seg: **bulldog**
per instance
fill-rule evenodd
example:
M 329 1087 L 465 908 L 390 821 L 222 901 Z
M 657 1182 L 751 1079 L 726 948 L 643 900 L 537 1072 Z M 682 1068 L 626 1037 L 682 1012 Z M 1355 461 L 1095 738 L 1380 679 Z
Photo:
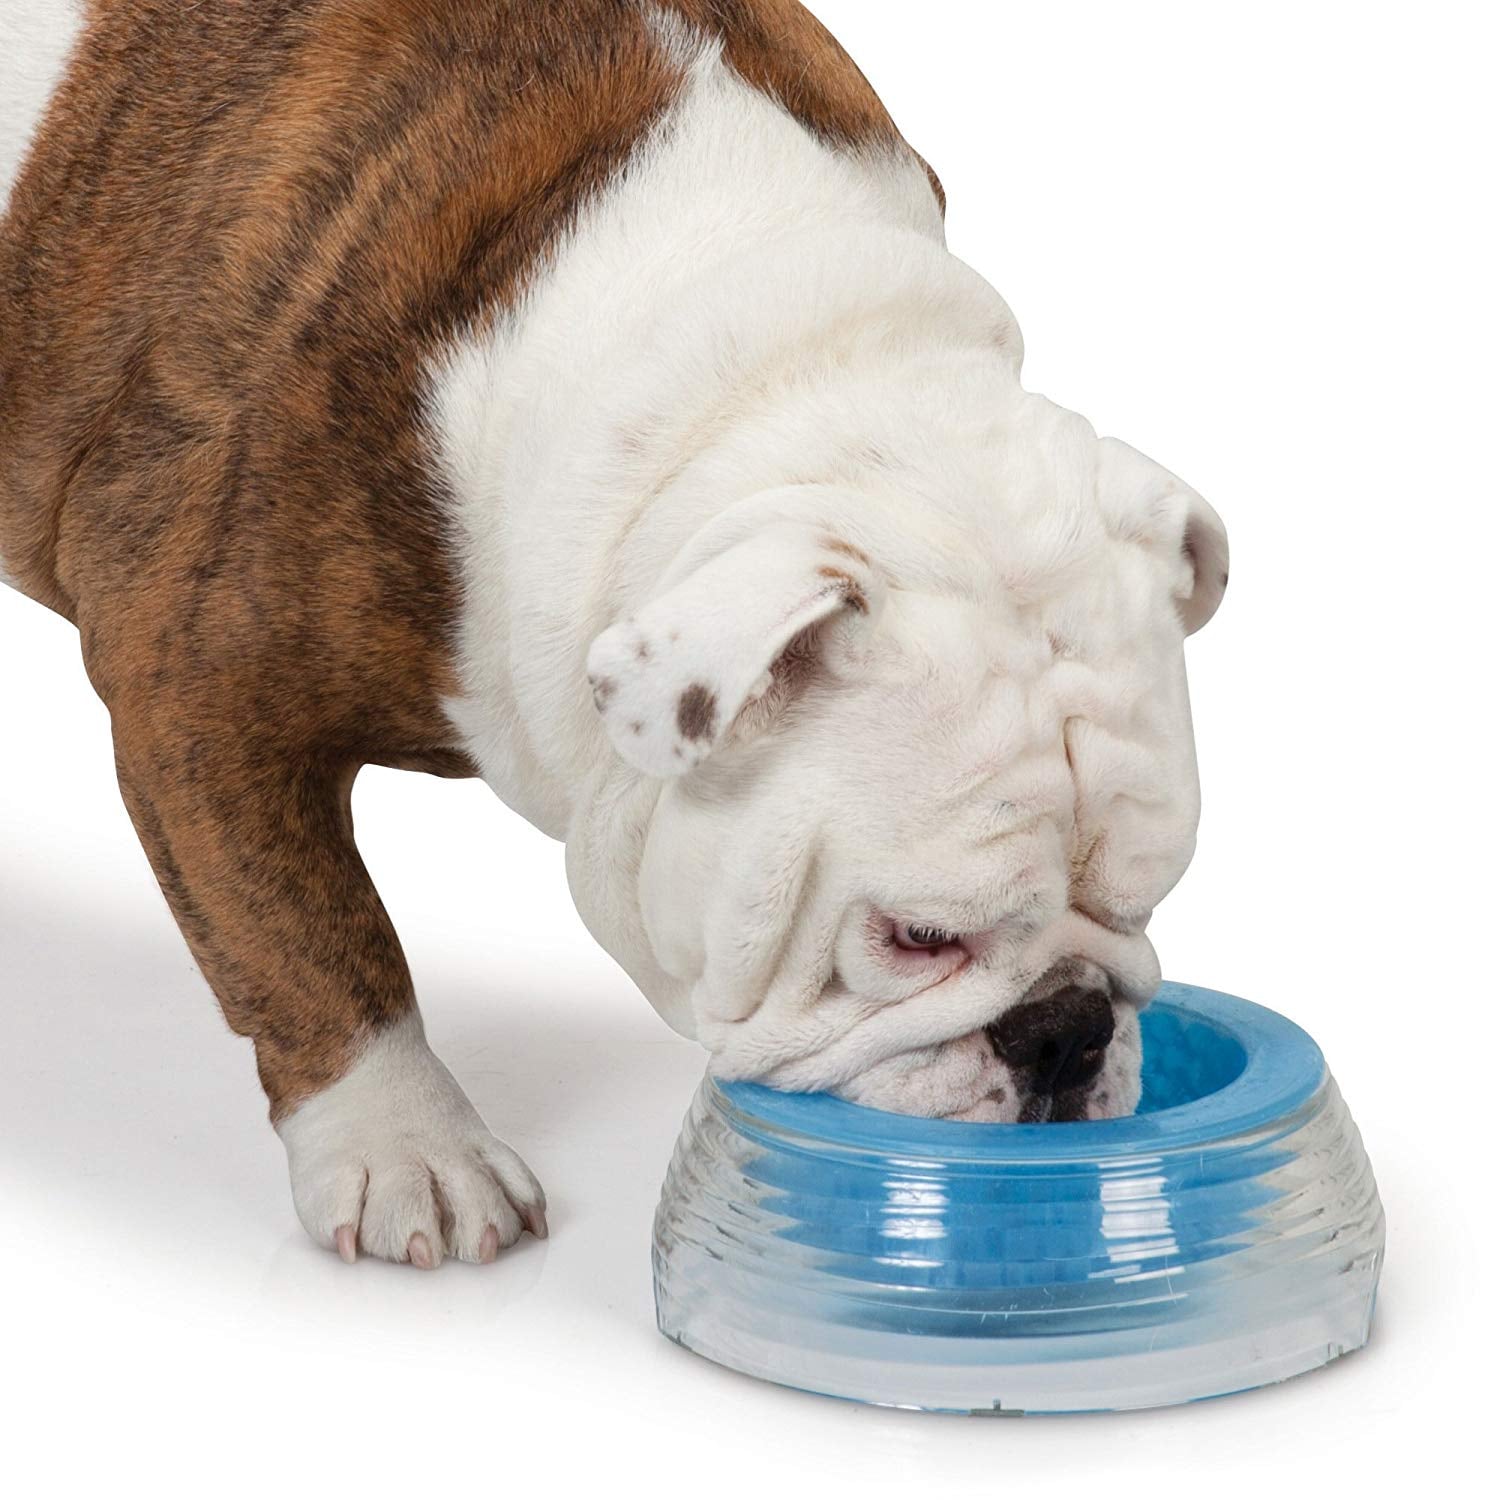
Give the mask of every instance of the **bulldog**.
M 367 763 L 473 777 L 566 847 L 570 887 L 584 922 L 671 1025 L 706 1047 L 714 1073 L 921 1115 L 994 1122 L 1092 1119 L 1130 1112 L 1139 1098 L 1139 1012 L 1159 981 L 1147 920 L 1189 863 L 1199 808 L 1182 642 L 1213 615 L 1227 583 L 1227 537 L 1209 505 L 1168 471 L 1021 385 L 1022 337 L 1003 299 L 944 248 L 942 189 L 846 54 L 795 0 L 95 0 L 76 15 L 53 0 L 19 0 L 0 127 L 0 551 L 11 584 L 77 623 L 89 677 L 111 713 L 121 791 L 174 915 L 233 1029 L 252 1040 L 301 1222 L 320 1245 L 433 1268 L 446 1256 L 481 1262 L 546 1223 L 542 1190 L 428 1047 L 399 943 L 355 846 L 349 791 Z

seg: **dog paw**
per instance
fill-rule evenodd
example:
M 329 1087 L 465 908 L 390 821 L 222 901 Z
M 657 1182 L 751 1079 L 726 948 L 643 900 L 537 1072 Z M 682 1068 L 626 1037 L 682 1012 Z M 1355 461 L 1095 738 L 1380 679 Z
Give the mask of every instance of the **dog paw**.
M 359 1252 L 432 1270 L 447 1256 L 478 1263 L 491 1261 L 526 1231 L 546 1238 L 545 1196 L 522 1158 L 491 1134 L 455 1079 L 428 1047 L 416 1014 L 375 1038 L 345 1078 L 300 1106 L 276 1127 L 288 1152 L 293 1198 L 300 1221 L 314 1240 L 352 1263 Z

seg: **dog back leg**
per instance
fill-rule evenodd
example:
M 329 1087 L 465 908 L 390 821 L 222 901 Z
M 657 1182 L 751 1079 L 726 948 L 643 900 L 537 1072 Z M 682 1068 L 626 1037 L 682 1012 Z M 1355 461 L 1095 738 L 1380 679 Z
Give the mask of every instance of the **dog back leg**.
M 172 910 L 232 1029 L 253 1040 L 274 1123 L 287 1148 L 297 1212 L 314 1239 L 352 1259 L 357 1249 L 430 1267 L 447 1254 L 488 1261 L 525 1229 L 545 1233 L 542 1191 L 520 1158 L 491 1135 L 461 1089 L 426 1044 L 399 941 L 356 848 L 349 800 L 356 766 L 297 760 L 259 747 L 251 736 L 196 733 L 188 713 L 151 716 L 161 729 L 116 720 L 117 763 L 123 796 Z

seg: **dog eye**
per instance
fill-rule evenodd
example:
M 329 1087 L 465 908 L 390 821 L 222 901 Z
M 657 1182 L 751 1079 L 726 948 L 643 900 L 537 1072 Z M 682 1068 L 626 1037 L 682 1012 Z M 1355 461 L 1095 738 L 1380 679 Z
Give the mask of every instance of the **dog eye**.
M 934 952 L 953 945 L 959 941 L 958 936 L 931 926 L 916 924 L 897 923 L 894 930 L 895 945 L 907 951 Z

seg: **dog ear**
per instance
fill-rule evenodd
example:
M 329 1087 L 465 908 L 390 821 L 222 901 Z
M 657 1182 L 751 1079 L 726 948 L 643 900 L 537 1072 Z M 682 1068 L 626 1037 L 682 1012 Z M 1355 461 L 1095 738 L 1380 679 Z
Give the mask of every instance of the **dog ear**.
M 1174 594 L 1185 632 L 1191 636 L 1209 622 L 1221 604 L 1229 579 L 1229 542 L 1224 524 L 1208 502 L 1166 469 L 1116 438 L 1100 439 L 1099 491 L 1102 501 L 1122 528 L 1167 551 L 1177 565 Z
M 815 627 L 862 633 L 877 614 L 885 598 L 883 582 L 862 550 L 825 531 L 798 523 L 771 524 L 702 564 L 635 613 L 599 635 L 588 653 L 588 673 L 596 704 L 613 745 L 628 764 L 660 779 L 680 776 L 703 762 L 725 739 L 743 708 L 764 696 L 773 684 L 773 668 L 794 641 Z

